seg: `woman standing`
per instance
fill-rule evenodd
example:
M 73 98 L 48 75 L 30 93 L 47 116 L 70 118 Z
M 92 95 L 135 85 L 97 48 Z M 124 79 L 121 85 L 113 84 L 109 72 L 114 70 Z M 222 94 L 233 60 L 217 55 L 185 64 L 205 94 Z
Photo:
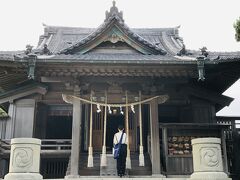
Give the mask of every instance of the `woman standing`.
M 119 125 L 118 128 L 118 132 L 114 135 L 113 142 L 114 145 L 118 144 L 121 138 L 122 135 L 122 139 L 121 146 L 119 156 L 117 159 L 117 168 L 118 176 L 122 177 L 123 176 L 125 175 L 126 163 L 127 149 L 127 145 L 128 141 L 126 133 L 122 132 L 124 131 L 124 129 L 123 125 Z

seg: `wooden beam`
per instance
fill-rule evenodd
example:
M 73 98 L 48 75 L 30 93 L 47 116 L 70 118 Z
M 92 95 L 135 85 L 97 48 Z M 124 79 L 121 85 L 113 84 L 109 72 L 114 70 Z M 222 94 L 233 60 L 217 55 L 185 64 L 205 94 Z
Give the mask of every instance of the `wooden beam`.
M 10 93 L 5 96 L 4 95 L 1 99 L 0 97 L 0 104 L 7 102 L 8 102 L 24 97 L 35 93 L 44 94 L 42 95 L 46 94 L 47 90 L 46 88 L 40 86 L 36 86 L 28 89 L 23 89 L 19 92 L 15 91 L 17 92 L 14 92 Z

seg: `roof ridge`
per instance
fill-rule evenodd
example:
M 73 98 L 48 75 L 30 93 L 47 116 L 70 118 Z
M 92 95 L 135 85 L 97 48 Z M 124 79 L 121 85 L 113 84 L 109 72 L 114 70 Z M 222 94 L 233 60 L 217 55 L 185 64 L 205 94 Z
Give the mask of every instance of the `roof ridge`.
M 80 28 L 87 29 L 95 29 L 91 27 L 87 27 L 73 26 L 68 26 L 54 25 L 42 25 L 46 28 L 64 28 L 69 29 L 73 28 L 80 29 Z
M 60 51 L 59 53 L 67 53 L 75 48 L 87 43 L 94 39 L 99 35 L 106 29 L 110 27 L 116 20 L 118 24 L 119 24 L 128 35 L 132 36 L 133 39 L 140 42 L 141 43 L 151 49 L 163 55 L 166 54 L 166 51 L 165 51 L 154 44 L 150 42 L 138 34 L 133 31 L 124 23 L 120 17 L 114 14 L 110 17 L 108 17 L 108 19 L 101 24 L 96 30 L 91 33 L 86 37 L 82 39 L 78 42 L 71 46 Z

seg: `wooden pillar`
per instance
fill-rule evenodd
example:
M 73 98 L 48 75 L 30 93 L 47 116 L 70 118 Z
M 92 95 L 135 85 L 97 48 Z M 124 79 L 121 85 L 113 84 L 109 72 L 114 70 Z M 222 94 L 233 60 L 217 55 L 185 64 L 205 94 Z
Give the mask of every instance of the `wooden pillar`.
M 221 132 L 221 143 L 222 141 L 221 145 L 222 143 L 223 157 L 224 157 L 223 161 L 224 171 L 225 173 L 229 174 L 228 162 L 227 155 L 226 143 L 226 139 L 224 131 L 226 129 L 222 129 Z
M 139 107 L 139 124 L 140 136 L 140 140 L 139 155 L 139 166 L 144 166 L 145 164 L 144 160 L 143 147 L 143 139 L 142 124 L 142 105 L 140 102 Z M 141 92 L 139 92 L 139 101 L 141 101 Z
M 85 115 L 85 118 L 84 123 L 85 121 L 84 126 L 84 150 L 86 151 L 88 150 L 89 142 L 89 119 L 90 115 L 89 117 L 90 113 L 89 113 L 90 111 L 89 104 L 88 103 L 84 104 L 85 106 L 85 113 L 84 111 Z
M 107 166 L 107 162 L 106 149 L 106 136 L 107 120 L 107 93 L 105 90 L 105 100 L 104 115 L 104 127 L 103 142 L 102 153 L 101 157 L 101 161 L 100 166 Z
M 159 130 L 158 113 L 158 103 L 157 99 L 155 99 L 150 102 L 150 121 L 151 139 L 151 151 L 152 169 L 152 175 L 157 176 L 161 176 L 161 172 L 160 167 L 161 167 L 160 162 L 160 152 L 159 135 Z
M 4 135 L 4 139 L 8 139 L 24 137 L 28 137 L 32 138 L 34 136 L 35 116 L 36 107 L 36 103 L 35 99 L 19 99 L 21 100 L 17 100 L 14 102 L 10 102 L 8 114 L 10 118 L 6 122 L 6 130 Z
M 10 118 L 9 119 L 6 123 L 6 131 L 4 140 L 5 139 L 12 139 L 14 137 L 14 133 L 16 118 L 16 104 L 14 102 L 10 102 L 9 108 L 8 110 L 8 114 Z
M 126 123 L 125 121 L 126 125 L 125 124 L 126 128 L 126 134 L 128 138 L 127 149 L 126 165 L 126 169 L 131 169 L 131 165 L 130 150 L 130 145 L 129 140 L 130 142 L 129 136 L 130 138 L 129 133 L 129 121 L 128 110 L 128 106 L 126 106 L 125 119 L 126 117 Z M 128 95 L 126 90 L 126 105 L 128 104 Z
M 92 98 L 92 94 L 93 94 L 91 90 L 90 100 L 91 98 L 90 111 L 90 130 L 89 141 L 88 156 L 88 163 L 87 167 L 91 167 L 95 166 L 93 164 L 93 150 L 92 143 L 92 139 L 93 133 L 92 135 L 93 121 L 93 116 L 92 118 L 93 113 L 93 109 Z
M 162 127 L 162 134 L 163 148 L 162 147 L 165 161 L 166 171 L 167 172 L 169 171 L 168 166 L 169 168 L 168 161 L 169 161 L 168 158 L 168 135 L 167 131 L 168 131 L 167 127 Z
M 73 113 L 72 132 L 72 144 L 70 162 L 71 160 L 70 174 L 66 177 L 69 178 L 75 178 L 79 177 L 79 169 L 80 155 L 79 157 L 80 151 L 80 143 L 81 125 L 82 109 L 80 100 L 79 100 L 75 98 L 73 100 Z

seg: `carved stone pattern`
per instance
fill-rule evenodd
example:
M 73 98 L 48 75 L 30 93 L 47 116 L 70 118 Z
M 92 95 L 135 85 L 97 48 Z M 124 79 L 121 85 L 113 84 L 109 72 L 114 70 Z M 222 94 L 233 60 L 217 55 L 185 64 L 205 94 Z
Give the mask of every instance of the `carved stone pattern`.
M 219 166 L 219 160 L 218 149 L 215 147 L 204 147 L 200 149 L 201 163 L 203 165 L 209 167 L 215 167 Z
M 13 157 L 14 157 L 13 160 L 13 166 L 17 167 L 18 168 L 25 168 L 31 166 L 33 163 L 33 150 L 30 148 L 15 148 L 14 152 L 12 153 L 14 154 Z

